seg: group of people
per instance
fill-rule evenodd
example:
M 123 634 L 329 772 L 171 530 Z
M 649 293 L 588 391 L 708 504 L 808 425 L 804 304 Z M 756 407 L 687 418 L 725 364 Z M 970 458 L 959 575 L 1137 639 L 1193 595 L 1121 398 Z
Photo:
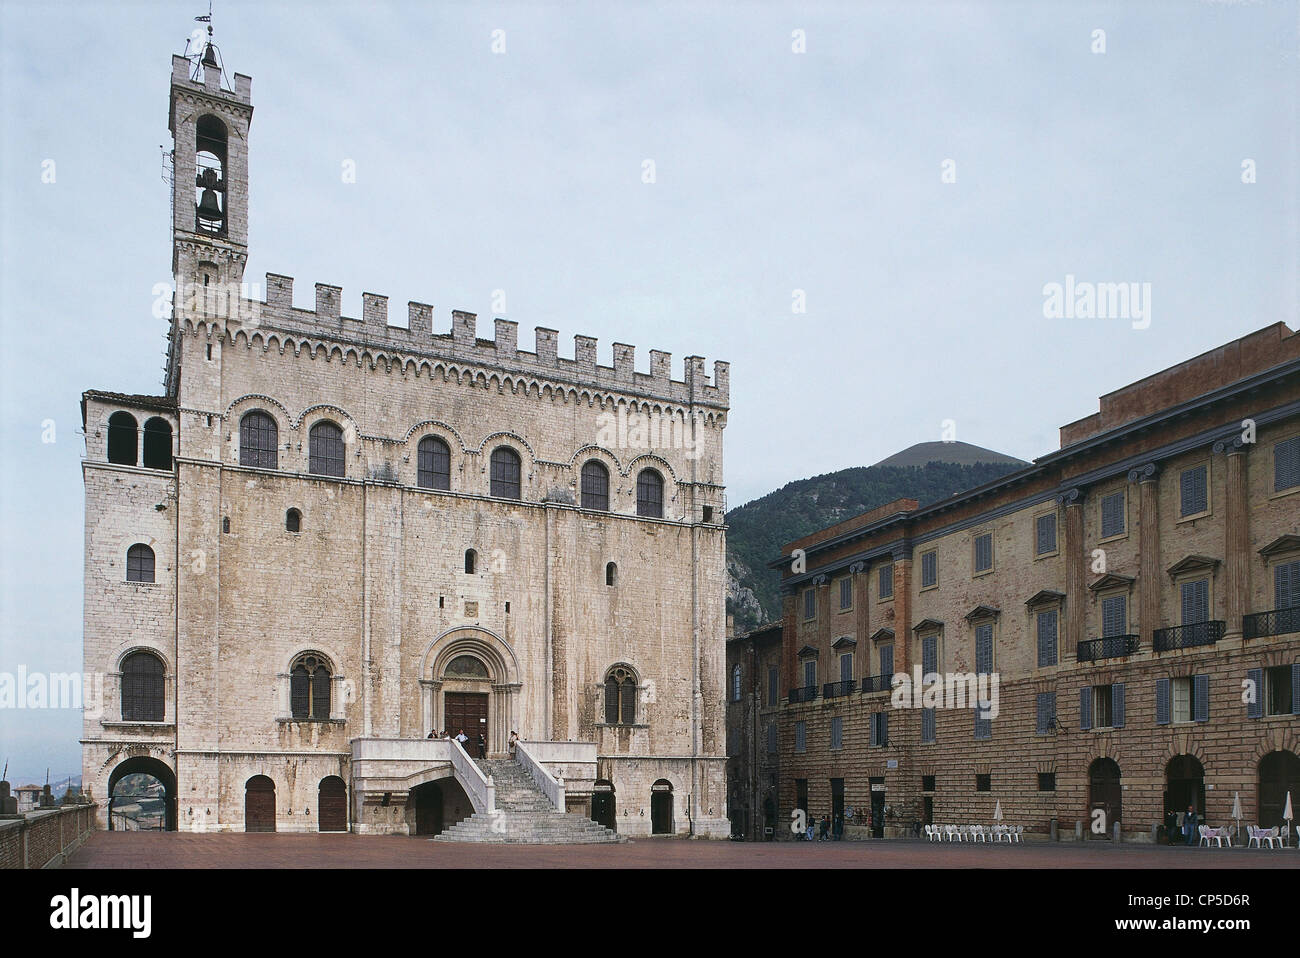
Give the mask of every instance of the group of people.
M 844 832 L 844 821 L 843 816 L 835 816 L 834 820 L 828 815 L 823 815 L 817 826 L 817 841 L 824 841 L 832 840 L 837 841 L 842 840 Z M 806 829 L 805 840 L 814 841 L 815 820 L 809 819 Z
M 1199 831 L 1198 827 L 1200 823 L 1194 806 L 1189 804 L 1187 810 L 1181 814 L 1172 809 L 1168 810 L 1165 817 L 1165 829 L 1168 845 L 1184 844 L 1189 846 L 1197 844 Z
M 457 734 L 453 736 L 449 729 L 441 732 L 435 729 L 428 734 L 427 739 L 442 739 L 455 740 L 468 751 L 469 738 L 462 729 L 458 730 Z M 484 735 L 480 732 L 476 744 L 479 759 L 485 759 L 487 754 L 487 743 Z M 519 737 L 517 732 L 512 729 L 508 743 L 509 754 L 513 756 L 515 752 L 515 747 Z

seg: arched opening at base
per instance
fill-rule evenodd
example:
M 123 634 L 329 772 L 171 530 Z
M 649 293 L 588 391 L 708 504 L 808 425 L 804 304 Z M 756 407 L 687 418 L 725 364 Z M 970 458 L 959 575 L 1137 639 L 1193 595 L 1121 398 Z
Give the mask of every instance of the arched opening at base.
M 652 787 L 651 802 L 651 834 L 673 834 L 673 795 L 671 782 L 662 779 L 655 782 Z
M 617 831 L 616 804 L 615 790 L 612 782 L 605 780 L 597 780 L 594 784 L 592 799 L 592 820 L 610 830 Z
M 245 806 L 245 832 L 276 832 L 276 807 L 275 784 L 269 777 L 262 775 L 252 776 L 246 783 Z
M 406 819 L 409 834 L 430 837 L 438 834 L 474 813 L 473 805 L 468 795 L 454 778 L 448 777 L 424 783 L 410 789 L 407 800 Z
M 1180 825 L 1189 807 L 1194 808 L 1198 825 L 1204 824 L 1205 802 L 1204 768 L 1195 756 L 1181 753 L 1170 760 L 1166 767 L 1166 786 L 1164 794 L 1164 807 L 1167 813 L 1174 812 Z M 1194 832 L 1193 842 L 1197 841 Z
M 1089 833 L 1092 838 L 1112 838 L 1114 825 L 1122 820 L 1122 785 L 1120 768 L 1114 760 L 1109 758 L 1098 758 L 1089 766 Z
M 1283 816 L 1287 793 L 1291 795 L 1293 813 L 1298 809 L 1300 801 L 1300 757 L 1289 751 L 1279 750 L 1265 755 L 1259 763 L 1258 826 L 1265 828 L 1284 826 Z
M 176 780 L 173 771 L 160 760 L 144 756 L 127 759 L 116 766 L 110 775 L 108 783 L 108 821 L 110 830 L 160 830 L 175 831 L 177 827 Z
M 348 830 L 347 798 L 347 788 L 342 778 L 337 776 L 329 776 L 321 780 L 318 787 L 318 829 L 322 832 L 344 832 Z

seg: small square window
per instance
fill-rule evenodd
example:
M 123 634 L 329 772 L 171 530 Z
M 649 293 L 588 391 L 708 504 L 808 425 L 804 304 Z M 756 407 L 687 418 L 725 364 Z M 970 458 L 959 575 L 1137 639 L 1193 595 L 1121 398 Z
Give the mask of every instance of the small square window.
M 1056 780 L 1054 772 L 1040 772 L 1037 777 L 1038 779 L 1038 791 L 1056 791 Z
M 922 776 L 922 791 L 935 791 L 936 776 L 932 775 Z
M 981 792 L 991 792 L 991 774 L 976 774 L 976 791 Z

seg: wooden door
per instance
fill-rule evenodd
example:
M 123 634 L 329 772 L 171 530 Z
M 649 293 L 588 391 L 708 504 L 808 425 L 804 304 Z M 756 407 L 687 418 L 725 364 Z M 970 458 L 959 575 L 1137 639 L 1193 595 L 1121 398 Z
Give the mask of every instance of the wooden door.
M 245 816 L 245 832 L 274 832 L 276 828 L 275 786 L 270 778 L 259 775 L 248 780 L 246 787 Z
M 592 819 L 596 822 L 609 829 L 616 830 L 616 798 L 611 786 L 606 786 L 606 790 L 599 790 L 601 785 L 597 785 L 598 790 L 592 794 Z
M 329 776 L 321 781 L 318 790 L 318 827 L 321 832 L 347 832 L 347 792 L 345 782 L 337 776 Z
M 1122 820 L 1122 783 L 1120 768 L 1112 759 L 1102 758 L 1094 761 L 1089 770 L 1089 820 L 1086 826 L 1090 837 L 1097 839 L 1111 839 L 1114 825 Z M 1102 830 L 1094 831 L 1094 823 Z
M 673 793 L 668 790 L 652 790 L 651 804 L 652 834 L 673 834 Z
M 485 740 L 490 742 L 490 732 L 488 724 L 488 695 L 484 693 L 446 693 L 444 704 L 444 726 L 450 736 L 454 738 L 462 729 L 469 740 L 463 743 L 467 753 L 472 757 L 478 757 L 478 737 L 481 733 Z

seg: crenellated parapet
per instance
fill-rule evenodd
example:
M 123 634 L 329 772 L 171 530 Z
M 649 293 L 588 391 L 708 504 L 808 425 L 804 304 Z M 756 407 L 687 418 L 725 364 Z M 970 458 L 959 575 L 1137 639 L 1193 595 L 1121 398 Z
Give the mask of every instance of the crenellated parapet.
M 388 297 L 365 291 L 360 319 L 341 314 L 342 287 L 316 283 L 314 311 L 294 307 L 294 278 L 267 273 L 264 301 L 240 299 L 240 309 L 228 311 L 227 323 L 232 334 L 242 330 L 250 337 L 256 329 L 371 349 L 381 349 L 603 389 L 638 394 L 683 405 L 703 405 L 726 409 L 729 405 L 729 362 L 715 361 L 710 375 L 703 357 L 691 356 L 684 361 L 682 379 L 672 379 L 672 353 L 651 349 L 649 373 L 636 371 L 636 346 L 614 342 L 608 366 L 599 363 L 597 339 L 583 335 L 574 335 L 574 359 L 559 356 L 557 330 L 536 326 L 532 352 L 519 347 L 517 322 L 495 318 L 492 339 L 479 338 L 476 313 L 452 309 L 449 330 L 436 332 L 433 305 L 412 301 L 407 304 L 407 326 L 391 325 Z

